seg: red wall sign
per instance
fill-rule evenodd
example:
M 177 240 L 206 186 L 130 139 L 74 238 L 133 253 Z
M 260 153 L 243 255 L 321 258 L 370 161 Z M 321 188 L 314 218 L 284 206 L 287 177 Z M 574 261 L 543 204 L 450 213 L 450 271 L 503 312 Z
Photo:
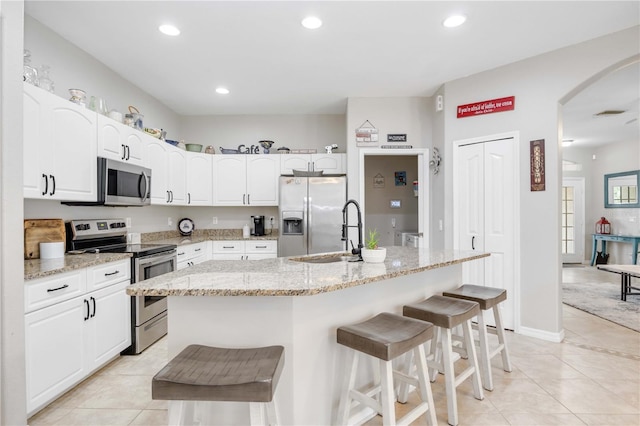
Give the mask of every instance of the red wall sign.
M 462 105 L 457 106 L 457 118 L 493 113 L 514 110 L 515 106 L 515 96 L 508 97 L 484 101 Z

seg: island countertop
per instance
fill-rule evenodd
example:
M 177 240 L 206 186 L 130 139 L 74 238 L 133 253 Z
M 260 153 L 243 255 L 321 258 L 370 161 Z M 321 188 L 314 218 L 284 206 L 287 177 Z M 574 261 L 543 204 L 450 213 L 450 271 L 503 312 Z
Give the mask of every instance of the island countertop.
M 373 263 L 343 261 L 328 263 L 311 263 L 291 260 L 304 258 L 336 255 L 330 253 L 321 255 L 299 256 L 257 260 L 212 260 L 181 270 L 155 277 L 127 287 L 127 294 L 137 296 L 297 296 L 321 294 L 382 280 L 444 267 L 486 257 L 488 253 L 452 250 L 432 250 L 424 248 L 400 247 L 388 247 L 385 262 L 377 264 Z

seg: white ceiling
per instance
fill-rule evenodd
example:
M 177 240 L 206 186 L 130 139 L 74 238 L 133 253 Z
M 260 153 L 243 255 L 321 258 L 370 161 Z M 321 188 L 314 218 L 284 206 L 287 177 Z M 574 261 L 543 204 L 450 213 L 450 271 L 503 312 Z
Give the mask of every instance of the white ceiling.
M 482 2 L 386 1 L 122 1 L 26 1 L 25 12 L 96 58 L 181 115 L 240 114 L 344 114 L 347 97 L 390 97 L 431 96 L 442 83 L 640 24 L 640 1 L 584 1 Z M 573 131 L 573 123 L 591 119 L 594 104 L 580 116 L 579 108 L 566 112 L 565 132 Z M 465 14 L 469 19 L 462 27 L 447 30 L 440 23 L 453 12 Z M 301 18 L 311 14 L 321 17 L 324 25 L 314 32 L 300 26 Z M 172 23 L 182 30 L 181 36 L 171 38 L 159 33 L 157 27 L 163 23 Z M 635 115 L 638 115 L 638 70 L 627 74 L 627 79 L 614 81 L 619 87 L 627 84 L 630 77 L 635 81 Z M 214 94 L 216 86 L 225 86 L 232 92 L 225 96 Z M 611 93 L 610 89 L 602 89 L 595 97 Z M 633 102 L 628 96 L 619 97 L 616 101 Z M 583 138 L 577 133 L 570 138 L 578 140 Z M 611 107 L 622 108 L 612 100 Z

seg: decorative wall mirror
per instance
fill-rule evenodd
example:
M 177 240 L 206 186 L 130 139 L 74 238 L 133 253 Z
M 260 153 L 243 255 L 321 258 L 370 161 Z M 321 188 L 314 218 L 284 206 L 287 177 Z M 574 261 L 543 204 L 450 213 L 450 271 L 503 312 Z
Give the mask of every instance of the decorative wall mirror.
M 640 181 L 640 170 L 639 170 L 604 175 L 604 188 L 605 208 L 640 208 L 640 202 L 638 190 Z

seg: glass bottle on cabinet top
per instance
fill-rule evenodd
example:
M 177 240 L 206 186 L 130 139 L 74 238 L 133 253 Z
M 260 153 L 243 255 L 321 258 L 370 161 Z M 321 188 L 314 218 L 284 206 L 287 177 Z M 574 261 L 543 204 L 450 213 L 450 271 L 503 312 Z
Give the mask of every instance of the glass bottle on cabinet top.
M 25 49 L 23 52 L 23 81 L 33 85 L 37 85 L 38 81 L 37 75 L 37 71 L 31 64 L 31 55 L 29 50 Z
M 42 64 L 39 71 L 38 84 L 39 87 L 52 93 L 54 92 L 54 83 L 49 76 L 50 66 Z

